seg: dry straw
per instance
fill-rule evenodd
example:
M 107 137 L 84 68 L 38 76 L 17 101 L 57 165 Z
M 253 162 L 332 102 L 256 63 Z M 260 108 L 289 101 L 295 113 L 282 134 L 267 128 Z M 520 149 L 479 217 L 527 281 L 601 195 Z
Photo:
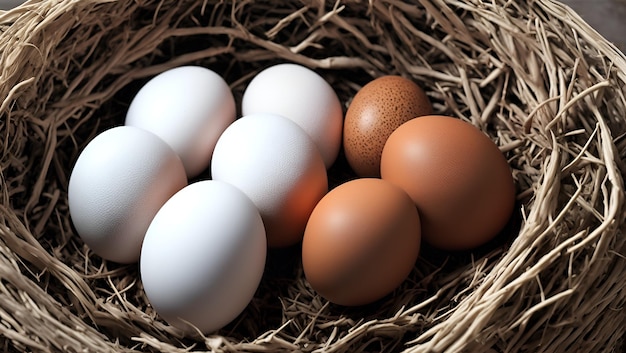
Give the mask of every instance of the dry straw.
M 457 0 L 314 1 L 30 0 L 24 7 L 0 14 L 0 140 L 2 144 L 0 218 L 0 350 L 12 352 L 186 352 L 190 351 L 241 352 L 619 352 L 626 329 L 626 252 L 624 190 L 626 143 L 626 58 L 565 6 L 553 1 Z M 96 133 L 123 122 L 124 112 L 138 87 L 155 73 L 184 64 L 200 64 L 220 72 L 231 85 L 238 99 L 250 78 L 263 67 L 285 61 L 300 63 L 318 70 L 331 83 L 346 106 L 357 89 L 372 78 L 389 73 L 406 75 L 425 87 L 438 113 L 458 116 L 483 129 L 500 147 L 510 162 L 518 188 L 517 214 L 498 240 L 471 253 L 447 254 L 426 248 L 409 279 L 388 298 L 362 308 L 339 308 L 316 296 L 303 279 L 297 249 L 272 252 L 261 287 L 246 312 L 217 335 L 186 337 L 159 319 L 145 299 L 136 267 L 107 263 L 91 253 L 73 232 L 67 206 L 67 179 L 78 153 Z M 341 164 L 332 170 L 335 185 L 349 175 Z

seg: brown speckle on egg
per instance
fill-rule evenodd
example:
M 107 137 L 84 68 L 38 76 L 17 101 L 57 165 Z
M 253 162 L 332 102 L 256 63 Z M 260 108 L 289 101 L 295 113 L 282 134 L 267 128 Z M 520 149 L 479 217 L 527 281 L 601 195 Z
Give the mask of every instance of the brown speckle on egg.
M 385 142 L 392 132 L 403 123 L 415 117 L 432 114 L 432 106 L 427 96 L 420 86 L 408 79 L 400 76 L 391 75 L 378 78 L 370 82 L 360 89 L 354 97 L 346 113 L 344 124 L 343 145 L 348 162 L 357 175 L 364 177 L 375 177 L 380 176 L 380 160 Z

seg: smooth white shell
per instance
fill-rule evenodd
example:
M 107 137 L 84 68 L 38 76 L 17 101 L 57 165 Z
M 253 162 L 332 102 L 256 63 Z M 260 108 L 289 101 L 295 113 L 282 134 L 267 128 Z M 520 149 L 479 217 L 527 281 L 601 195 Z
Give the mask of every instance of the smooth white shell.
M 141 88 L 131 102 L 127 114 L 125 124 L 142 128 L 153 132 L 169 144 L 180 157 L 190 178 L 198 175 L 208 168 L 215 144 L 220 135 L 227 126 L 236 119 L 235 101 L 231 90 L 222 77 L 207 68 L 196 66 L 181 66 L 164 72 L 152 78 Z
M 206 180 L 191 184 L 173 196 L 156 215 L 148 230 L 142 249 L 140 264 L 140 273 L 147 298 L 158 314 L 171 324 L 187 331 L 192 331 L 192 327 L 185 323 L 186 320 L 205 334 L 220 329 L 238 316 L 250 302 L 262 278 L 266 256 L 266 238 L 261 218 L 252 201 L 232 185 L 218 181 Z
M 334 90 L 327 81 L 313 70 L 297 64 L 286 63 L 272 66 L 263 70 L 254 77 L 246 88 L 242 100 L 242 116 L 260 113 L 272 113 L 288 118 L 297 123 L 313 140 L 319 149 L 327 168 L 331 166 L 337 158 L 341 144 L 343 125 L 343 113 L 340 101 Z
M 135 127 L 121 126 L 104 131 L 89 142 L 78 158 L 70 176 L 68 191 L 69 208 L 72 221 L 80 237 L 96 254 L 108 260 L 123 263 L 132 263 L 138 261 L 141 245 L 146 231 L 152 219 L 162 205 L 175 193 L 188 183 L 182 163 L 179 158 L 167 144 L 152 133 Z
M 283 117 L 271 114 L 254 114 L 240 118 L 228 127 L 217 142 L 211 166 L 211 171 L 213 179 L 231 183 L 243 191 L 257 206 L 265 224 L 268 242 L 271 247 L 292 246 L 301 240 L 307 220 L 316 204 L 328 192 L 328 183 L 326 169 L 320 154 L 310 137 L 294 122 Z

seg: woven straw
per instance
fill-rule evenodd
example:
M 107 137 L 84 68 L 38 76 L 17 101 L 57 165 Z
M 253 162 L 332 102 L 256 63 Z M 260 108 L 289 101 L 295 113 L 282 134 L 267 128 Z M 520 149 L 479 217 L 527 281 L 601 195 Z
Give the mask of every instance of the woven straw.
M 0 162 L 0 350 L 11 352 L 202 352 L 562 352 L 621 352 L 626 325 L 626 252 L 624 190 L 626 143 L 626 58 L 567 7 L 554 1 L 459 0 L 312 1 L 46 0 L 30 1 L 24 6 L 0 15 L 0 140 L 3 146 Z M 126 108 L 142 83 L 163 70 L 185 64 L 198 64 L 219 72 L 230 84 L 238 101 L 249 80 L 262 68 L 287 60 L 314 68 L 333 85 L 346 109 L 358 88 L 376 76 L 392 73 L 409 77 L 426 89 L 436 112 L 468 120 L 487 133 L 508 157 L 517 186 L 518 206 L 510 224 L 494 242 L 472 252 L 449 254 L 425 247 L 409 279 L 391 295 L 366 307 L 344 308 L 327 303 L 308 286 L 302 273 L 298 248 L 271 252 L 261 287 L 244 313 L 221 331 L 211 335 L 184 336 L 158 317 L 145 298 L 136 264 L 123 266 L 106 262 L 90 252 L 73 230 L 67 207 L 67 185 L 71 167 L 85 144 L 101 130 L 123 123 Z M 329 171 L 333 186 L 351 176 L 343 162 Z

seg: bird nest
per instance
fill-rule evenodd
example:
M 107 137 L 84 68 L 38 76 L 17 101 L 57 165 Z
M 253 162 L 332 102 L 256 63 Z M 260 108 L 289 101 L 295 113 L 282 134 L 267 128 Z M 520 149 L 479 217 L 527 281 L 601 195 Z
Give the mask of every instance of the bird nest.
M 23 6 L 0 14 L 0 243 L 0 347 L 7 352 L 69 352 L 287 352 L 604 352 L 621 350 L 626 323 L 626 251 L 624 193 L 626 145 L 626 58 L 571 10 L 556 1 L 454 0 L 318 1 L 30 0 Z M 424 88 L 432 102 L 435 113 L 454 116 L 470 122 L 490 136 L 507 157 L 517 188 L 516 211 L 510 223 L 494 241 L 470 252 L 447 253 L 425 246 L 409 278 L 394 292 L 376 303 L 351 309 L 331 304 L 316 294 L 305 281 L 298 249 L 270 250 L 263 280 L 253 300 L 235 321 L 211 335 L 186 335 L 159 318 L 145 297 L 136 265 L 113 264 L 94 255 L 75 233 L 68 213 L 67 186 L 72 165 L 88 141 L 104 129 L 123 124 L 126 109 L 140 86 L 153 76 L 172 67 L 191 64 L 207 67 L 223 75 L 239 103 L 246 84 L 263 68 L 281 62 L 295 62 L 314 69 L 332 85 L 346 109 L 357 90 L 375 77 L 390 73 L 408 77 Z M 350 177 L 343 157 L 328 172 L 332 186 Z

